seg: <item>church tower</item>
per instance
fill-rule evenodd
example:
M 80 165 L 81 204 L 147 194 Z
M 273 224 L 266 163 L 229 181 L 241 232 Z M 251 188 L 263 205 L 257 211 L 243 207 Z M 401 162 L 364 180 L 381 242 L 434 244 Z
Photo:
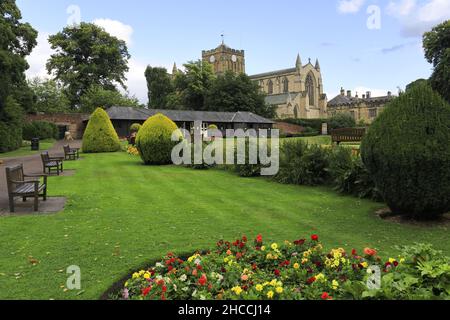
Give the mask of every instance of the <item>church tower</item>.
M 223 74 L 227 71 L 231 71 L 235 73 L 245 73 L 245 51 L 233 49 L 229 47 L 222 41 L 221 45 L 214 49 L 205 51 L 202 51 L 202 60 L 211 64 L 213 67 L 214 72 L 218 75 Z

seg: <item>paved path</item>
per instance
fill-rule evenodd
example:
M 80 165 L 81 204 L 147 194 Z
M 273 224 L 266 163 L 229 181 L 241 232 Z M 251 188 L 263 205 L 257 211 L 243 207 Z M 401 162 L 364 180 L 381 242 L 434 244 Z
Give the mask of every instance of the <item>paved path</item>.
M 24 166 L 24 172 L 27 174 L 39 174 L 43 172 L 42 164 L 40 156 L 40 153 L 34 155 L 14 158 L 3 159 L 3 164 L 0 165 L 0 215 L 9 210 L 9 206 L 5 173 L 5 167 L 23 164 Z M 68 142 L 64 141 L 57 141 L 51 149 L 48 150 L 51 156 L 64 156 L 63 147 Z M 47 205 L 41 201 L 40 204 L 40 211 L 49 212 L 53 212 L 54 206 L 58 204 L 57 201 L 49 200 Z M 25 204 L 20 204 L 19 200 L 15 200 L 18 205 L 18 213 L 28 213 L 28 209 L 32 209 L 32 199 L 31 199 Z M 70 147 L 81 147 L 81 141 L 74 141 L 70 142 Z

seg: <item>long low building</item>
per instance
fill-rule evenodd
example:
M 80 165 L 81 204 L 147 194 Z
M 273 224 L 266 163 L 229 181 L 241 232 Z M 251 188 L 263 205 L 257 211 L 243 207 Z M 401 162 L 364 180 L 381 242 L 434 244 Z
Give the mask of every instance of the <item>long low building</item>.
M 250 112 L 217 112 L 197 111 L 175 110 L 163 110 L 113 106 L 106 110 L 117 132 L 120 137 L 126 137 L 130 135 L 130 128 L 132 124 L 137 123 L 143 124 L 150 117 L 160 113 L 166 116 L 176 123 L 178 127 L 191 131 L 194 129 L 194 122 L 201 122 L 201 128 L 204 132 L 211 125 L 216 125 L 224 134 L 227 129 L 256 129 L 266 129 L 271 130 L 275 122 Z

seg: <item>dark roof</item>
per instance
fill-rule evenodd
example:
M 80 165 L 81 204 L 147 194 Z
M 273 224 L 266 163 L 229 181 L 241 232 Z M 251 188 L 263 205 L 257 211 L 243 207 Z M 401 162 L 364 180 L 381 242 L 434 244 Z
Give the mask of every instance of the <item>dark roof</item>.
M 175 122 L 189 122 L 200 121 L 214 123 L 252 123 L 256 124 L 260 123 L 265 124 L 273 124 L 274 122 L 258 115 L 248 112 L 238 112 L 234 113 L 228 112 L 217 112 L 197 111 L 175 110 L 150 109 L 126 107 L 118 107 L 114 106 L 106 110 L 111 120 L 121 120 L 144 121 L 153 116 L 159 113 L 163 114 Z
M 251 79 L 255 79 L 257 78 L 273 76 L 281 74 L 295 73 L 298 70 L 295 68 L 288 68 L 290 69 L 286 69 L 274 71 L 264 73 L 253 75 L 250 76 Z
M 328 107 L 335 107 L 349 105 L 353 105 L 365 102 L 372 103 L 386 103 L 393 99 L 395 97 L 393 96 L 385 96 L 377 97 L 365 98 L 349 97 L 345 95 L 338 95 L 330 101 L 328 103 Z

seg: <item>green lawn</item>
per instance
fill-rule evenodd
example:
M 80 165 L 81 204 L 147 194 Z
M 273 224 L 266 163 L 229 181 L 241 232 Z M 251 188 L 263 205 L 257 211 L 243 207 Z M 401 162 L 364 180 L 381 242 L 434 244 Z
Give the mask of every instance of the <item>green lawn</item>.
M 13 151 L 5 153 L 0 153 L 0 159 L 18 157 L 27 156 L 35 154 L 48 149 L 52 148 L 56 141 L 57 140 L 49 139 L 48 140 L 44 140 L 40 141 L 40 151 L 31 151 L 31 146 L 25 146 Z
M 395 245 L 417 242 L 430 242 L 450 255 L 450 246 L 447 229 L 443 227 L 422 227 L 401 225 L 377 219 L 373 213 L 383 205 L 369 201 L 339 195 L 329 189 L 281 185 L 262 178 L 240 178 L 229 172 L 217 170 L 198 171 L 181 167 L 143 167 L 138 158 L 122 153 L 113 154 L 83 155 L 82 161 L 66 163 L 67 168 L 78 170 L 73 177 L 53 177 L 49 179 L 50 194 L 68 196 L 68 205 L 63 213 L 52 215 L 9 217 L 0 217 L 0 299 L 96 299 L 116 281 L 128 273 L 171 251 L 181 254 L 212 247 L 220 238 L 233 239 L 244 234 L 252 238 L 261 232 L 266 239 L 280 241 L 287 239 L 291 240 L 317 233 L 327 248 L 338 247 L 361 249 L 368 246 L 380 249 L 383 256 L 395 255 Z M 80 265 L 82 276 L 82 291 L 63 291 L 67 276 L 64 270 L 71 265 Z M 40 262 L 33 266 L 29 259 L 36 259 Z

